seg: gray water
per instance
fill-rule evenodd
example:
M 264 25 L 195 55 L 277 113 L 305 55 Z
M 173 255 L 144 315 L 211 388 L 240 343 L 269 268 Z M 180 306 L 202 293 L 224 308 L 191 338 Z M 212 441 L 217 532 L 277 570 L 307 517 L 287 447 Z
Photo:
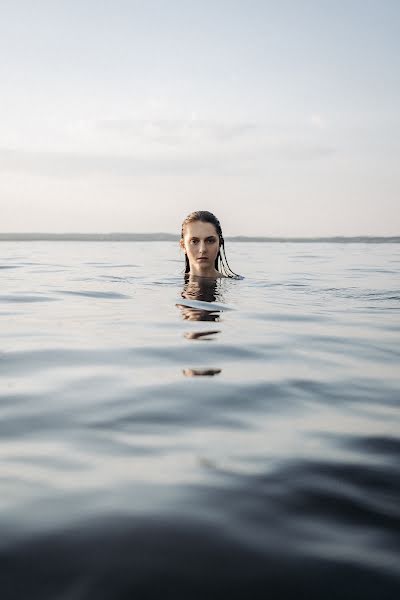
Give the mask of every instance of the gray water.
M 398 598 L 400 589 L 400 409 L 400 244 L 232 243 L 227 248 L 229 264 L 246 279 L 185 284 L 182 273 L 183 259 L 173 242 L 4 242 L 0 243 L 0 593 L 2 599 L 224 598 Z

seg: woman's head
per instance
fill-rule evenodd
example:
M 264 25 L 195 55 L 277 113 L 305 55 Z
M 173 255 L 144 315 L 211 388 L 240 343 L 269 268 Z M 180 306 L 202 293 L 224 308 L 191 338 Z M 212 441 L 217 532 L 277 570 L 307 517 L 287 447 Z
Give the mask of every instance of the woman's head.
M 213 213 L 206 211 L 196 211 L 189 214 L 182 223 L 180 246 L 185 251 L 185 273 L 191 273 L 195 275 L 214 277 L 222 276 L 231 277 L 239 277 L 230 269 L 225 255 L 224 240 L 220 223 Z

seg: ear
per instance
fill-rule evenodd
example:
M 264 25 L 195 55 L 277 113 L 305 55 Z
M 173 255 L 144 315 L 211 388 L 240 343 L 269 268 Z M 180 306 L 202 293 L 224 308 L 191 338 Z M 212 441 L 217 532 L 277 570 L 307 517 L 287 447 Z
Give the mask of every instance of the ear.
M 186 255 L 186 250 L 185 248 L 184 241 L 181 237 L 180 242 L 180 247 L 185 253 Z

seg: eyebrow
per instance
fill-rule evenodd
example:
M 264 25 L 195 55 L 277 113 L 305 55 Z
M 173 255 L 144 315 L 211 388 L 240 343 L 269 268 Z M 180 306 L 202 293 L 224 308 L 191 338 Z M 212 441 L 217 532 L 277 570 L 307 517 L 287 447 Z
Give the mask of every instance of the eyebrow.
M 212 235 L 207 237 L 206 236 L 205 240 L 216 239 L 216 236 Z M 199 238 L 195 236 L 193 236 L 189 239 L 194 240 L 199 240 Z

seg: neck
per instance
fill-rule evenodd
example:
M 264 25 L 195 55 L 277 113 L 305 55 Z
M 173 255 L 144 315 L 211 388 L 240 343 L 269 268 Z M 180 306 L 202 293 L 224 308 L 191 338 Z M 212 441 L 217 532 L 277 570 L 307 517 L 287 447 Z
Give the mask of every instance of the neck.
M 189 276 L 192 277 L 192 276 L 199 277 L 209 277 L 216 278 L 221 277 L 221 274 L 216 270 L 214 266 L 213 266 L 208 269 L 199 269 L 195 267 L 190 267 Z

